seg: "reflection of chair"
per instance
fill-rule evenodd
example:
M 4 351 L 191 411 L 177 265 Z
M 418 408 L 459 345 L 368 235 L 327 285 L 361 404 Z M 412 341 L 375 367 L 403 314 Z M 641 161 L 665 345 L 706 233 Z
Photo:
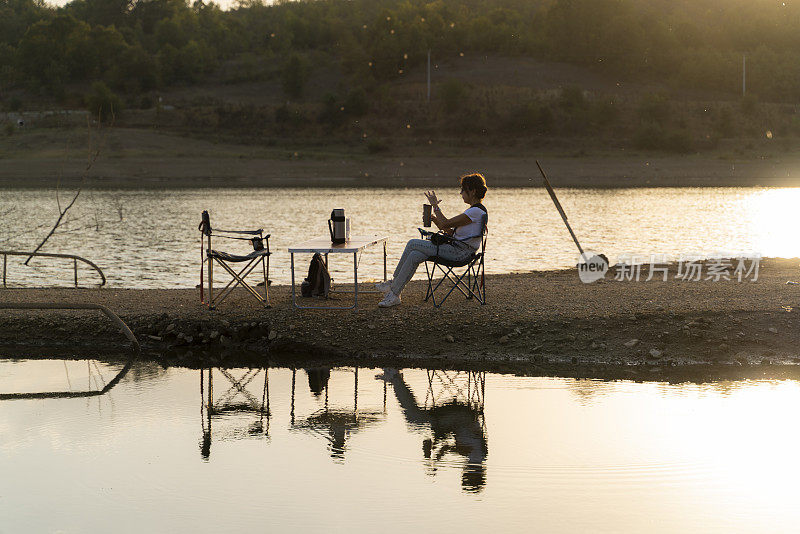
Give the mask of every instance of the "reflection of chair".
M 263 229 L 253 230 L 228 230 L 212 229 L 208 212 L 203 210 L 202 219 L 198 229 L 202 232 L 201 241 L 201 302 L 205 304 L 212 309 L 229 295 L 233 289 L 240 285 L 246 289 L 250 294 L 265 306 L 269 307 L 269 283 L 268 279 L 270 250 L 269 249 L 269 235 L 263 236 Z M 220 238 L 249 241 L 253 247 L 253 251 L 243 255 L 237 255 L 219 251 L 212 248 L 212 235 Z M 213 267 L 214 261 L 230 274 L 232 279 L 215 298 L 213 291 Z M 247 277 L 260 263 L 264 280 L 264 296 L 260 294 L 245 281 Z M 203 269 L 207 262 L 208 299 L 204 299 L 204 284 Z M 229 264 L 244 263 L 243 267 L 237 271 Z
M 227 390 L 215 399 L 213 383 L 215 369 L 201 369 L 200 382 L 203 440 L 201 444 L 201 454 L 206 460 L 210 455 L 212 417 L 223 416 L 232 416 L 250 413 L 258 414 L 258 418 L 250 424 L 246 431 L 236 426 L 230 426 L 227 430 L 227 436 L 235 439 L 253 436 L 269 436 L 269 419 L 271 415 L 269 401 L 269 369 L 252 368 L 245 371 L 238 378 L 231 369 L 216 368 L 216 371 L 224 377 L 230 384 Z M 264 379 L 259 398 L 257 394 L 249 391 L 248 387 L 262 371 L 264 372 Z M 228 418 L 228 422 L 241 423 L 241 418 Z
M 455 261 L 436 256 L 430 258 L 425 262 L 428 284 L 424 301 L 431 299 L 435 307 L 440 307 L 456 288 L 468 299 L 475 299 L 482 304 L 486 303 L 484 264 L 485 250 L 488 232 L 487 228 L 488 214 L 484 214 L 482 221 L 481 242 L 479 249 L 464 261 Z M 447 279 L 449 289 L 437 303 L 436 292 Z M 429 239 L 434 234 L 424 229 L 420 229 L 423 238 Z M 453 242 L 459 241 L 442 233 L 436 235 Z M 435 282 L 435 277 L 437 273 L 437 269 L 442 273 L 442 278 Z M 459 274 L 453 270 L 464 268 Z
M 455 402 L 467 406 L 478 414 L 482 414 L 484 408 L 485 372 L 468 371 L 427 370 L 428 388 L 426 394 L 425 407 L 432 407 L 448 402 Z

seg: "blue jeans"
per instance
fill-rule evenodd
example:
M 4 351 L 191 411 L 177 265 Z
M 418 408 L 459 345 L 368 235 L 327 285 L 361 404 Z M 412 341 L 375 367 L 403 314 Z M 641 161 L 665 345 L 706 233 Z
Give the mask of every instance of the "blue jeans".
M 413 239 L 408 242 L 395 270 L 391 286 L 392 292 L 396 295 L 400 295 L 405 286 L 415 273 L 419 265 L 429 258 L 437 255 L 445 259 L 455 261 L 466 261 L 475 251 L 465 243 L 448 244 L 437 246 L 428 240 L 420 239 Z

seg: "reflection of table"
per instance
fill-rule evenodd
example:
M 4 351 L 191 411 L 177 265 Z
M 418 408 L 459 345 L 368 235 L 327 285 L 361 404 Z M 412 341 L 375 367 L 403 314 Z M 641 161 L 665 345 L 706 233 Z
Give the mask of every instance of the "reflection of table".
M 340 244 L 332 244 L 329 236 L 321 236 L 293 246 L 288 249 L 291 259 L 292 293 L 292 303 L 296 308 L 307 309 L 356 309 L 358 293 L 358 255 L 366 249 L 383 243 L 384 281 L 387 277 L 387 266 L 386 245 L 388 237 L 384 236 L 353 236 L 344 243 Z M 329 254 L 353 254 L 354 278 L 354 300 L 352 306 L 299 306 L 296 301 L 294 258 L 294 253 L 319 253 L 325 256 L 326 266 Z M 365 292 L 376 292 L 374 291 L 361 291 Z

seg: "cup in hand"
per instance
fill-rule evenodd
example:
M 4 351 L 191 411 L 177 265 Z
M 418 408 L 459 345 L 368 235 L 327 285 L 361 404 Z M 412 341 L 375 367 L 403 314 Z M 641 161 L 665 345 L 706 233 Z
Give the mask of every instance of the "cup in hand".
M 423 227 L 431 227 L 431 223 L 432 207 L 430 204 L 423 204 Z

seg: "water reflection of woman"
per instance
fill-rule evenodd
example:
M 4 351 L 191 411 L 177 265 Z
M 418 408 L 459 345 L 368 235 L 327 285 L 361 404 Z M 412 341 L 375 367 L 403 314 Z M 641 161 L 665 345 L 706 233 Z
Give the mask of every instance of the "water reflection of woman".
M 488 454 L 488 446 L 483 427 L 479 421 L 479 413 L 472 406 L 453 400 L 443 405 L 426 408 L 419 406 L 413 393 L 404 380 L 401 373 L 393 369 L 384 369 L 384 379 L 391 383 L 397 399 L 403 411 L 406 421 L 413 425 L 428 425 L 434 437 L 423 441 L 423 453 L 426 459 L 439 461 L 448 453 L 454 453 L 464 457 L 466 461 L 462 473 L 462 488 L 466 491 L 474 492 L 481 491 L 486 481 L 486 470 L 485 461 Z
M 488 213 L 482 203 L 487 191 L 485 179 L 481 174 L 469 174 L 460 178 L 462 200 L 469 206 L 464 212 L 450 218 L 445 216 L 439 206 L 440 201 L 434 191 L 426 191 L 426 197 L 433 208 L 432 221 L 440 229 L 451 235 L 455 240 L 438 246 L 426 239 L 415 239 L 409 240 L 394 272 L 394 279 L 376 284 L 377 289 L 385 293 L 384 299 L 379 303 L 379 307 L 391 307 L 401 303 L 401 294 L 405 286 L 412 277 L 421 263 L 434 256 L 438 256 L 448 260 L 457 261 L 467 260 L 480 247 L 484 216 Z
M 309 368 L 305 370 L 308 378 L 308 382 L 311 393 L 318 397 L 327 388 L 330 377 L 330 368 Z

